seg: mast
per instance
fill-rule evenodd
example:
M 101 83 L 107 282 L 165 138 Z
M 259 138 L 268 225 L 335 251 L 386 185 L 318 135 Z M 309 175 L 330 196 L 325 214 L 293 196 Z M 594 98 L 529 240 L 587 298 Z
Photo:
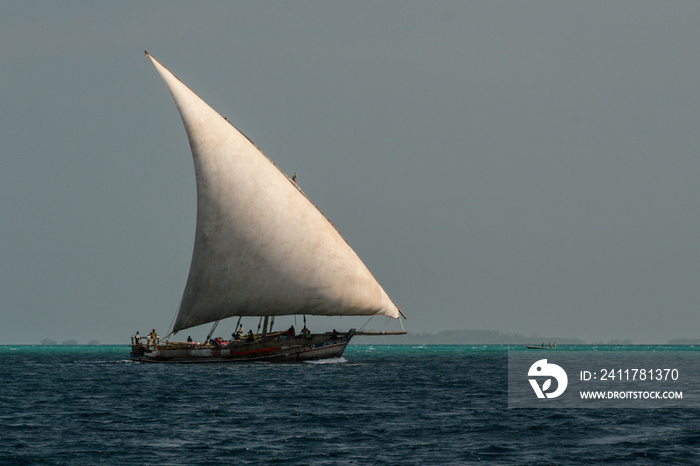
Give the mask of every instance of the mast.
M 268 326 L 269 316 L 265 316 L 264 319 L 263 329 L 262 336 L 264 337 L 267 335 L 268 331 Z

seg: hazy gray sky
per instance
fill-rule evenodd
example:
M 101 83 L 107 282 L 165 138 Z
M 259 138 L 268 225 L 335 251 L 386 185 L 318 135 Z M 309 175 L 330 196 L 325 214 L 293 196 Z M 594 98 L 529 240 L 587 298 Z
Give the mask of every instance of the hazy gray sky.
M 300 184 L 348 240 L 409 319 L 404 325 L 412 332 L 467 328 L 580 338 L 587 341 L 629 338 L 636 342 L 662 343 L 673 337 L 699 337 L 700 273 L 700 156 L 700 2 L 646 2 L 637 0 L 609 2 L 404 1 L 114 2 L 0 2 L 0 84 L 2 159 L 0 174 L 0 343 L 37 343 L 44 338 L 122 343 L 135 331 L 171 325 L 188 272 L 195 227 L 195 180 L 186 134 L 169 93 L 142 50 L 149 51 L 248 136 L 287 173 L 298 172 Z M 356 322 L 344 319 L 322 324 L 345 329 Z M 376 317 L 369 326 L 382 329 L 386 319 Z

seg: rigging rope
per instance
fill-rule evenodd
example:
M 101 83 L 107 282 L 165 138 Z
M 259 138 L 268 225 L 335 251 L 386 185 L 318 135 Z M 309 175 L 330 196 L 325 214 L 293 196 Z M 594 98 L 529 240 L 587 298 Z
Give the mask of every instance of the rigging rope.
M 165 339 L 169 338 L 171 336 L 178 332 L 173 331 L 174 325 L 178 312 L 176 312 L 173 316 L 171 323 L 168 329 L 168 332 L 164 338 Z
M 374 316 L 373 314 L 365 323 L 358 331 L 360 331 L 371 321 Z
M 212 328 L 206 338 L 205 343 L 209 341 L 215 330 L 218 325 L 219 321 L 218 319 L 214 324 Z

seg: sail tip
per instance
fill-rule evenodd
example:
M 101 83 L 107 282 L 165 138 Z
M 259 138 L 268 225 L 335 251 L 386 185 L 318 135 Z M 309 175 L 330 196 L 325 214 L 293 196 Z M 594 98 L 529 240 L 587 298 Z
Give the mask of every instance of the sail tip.
M 146 50 L 144 52 L 146 57 L 150 56 L 149 52 Z

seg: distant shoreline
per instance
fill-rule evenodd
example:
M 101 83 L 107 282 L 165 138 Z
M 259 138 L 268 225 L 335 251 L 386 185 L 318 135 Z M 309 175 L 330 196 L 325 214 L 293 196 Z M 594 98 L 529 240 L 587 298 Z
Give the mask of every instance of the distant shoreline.
M 435 333 L 425 332 L 396 336 L 356 336 L 351 343 L 360 344 L 406 345 L 530 345 L 541 345 L 548 346 L 555 343 L 559 346 L 568 345 L 700 345 L 700 338 L 676 338 L 669 340 L 665 343 L 638 343 L 628 339 L 615 339 L 607 341 L 594 341 L 588 342 L 581 339 L 558 336 L 546 337 L 535 335 L 526 336 L 522 334 L 503 332 L 496 330 L 484 330 L 465 329 L 461 330 L 446 330 Z M 61 343 L 51 339 L 46 338 L 36 343 L 22 343 L 21 346 L 123 346 L 129 346 L 129 342 L 121 343 L 109 343 L 103 344 L 93 338 L 86 343 L 80 343 L 75 340 L 66 340 Z
M 526 345 L 519 343 L 452 343 L 448 342 L 436 343 L 418 343 L 406 341 L 398 341 L 395 337 L 389 336 L 379 337 L 356 337 L 349 345 L 359 347 L 366 346 L 423 347 L 482 347 L 486 348 L 491 347 L 520 347 L 525 348 Z M 557 343 L 557 348 L 562 350 L 571 349 L 578 347 L 597 347 L 601 348 L 610 347 L 628 347 L 632 348 L 639 347 L 700 347 L 700 343 L 657 343 L 651 344 L 647 343 L 629 344 L 602 343 L 590 343 L 564 344 Z M 16 348 L 37 348 L 54 349 L 58 350 L 62 349 L 67 350 L 81 348 L 87 349 L 90 348 L 122 348 L 129 351 L 131 344 L 116 344 L 110 343 L 91 345 L 86 344 L 68 345 L 58 344 L 54 345 L 36 344 L 10 344 L 0 343 L 0 349 L 4 350 Z
M 558 336 L 546 337 L 535 335 L 526 336 L 522 334 L 502 332 L 497 330 L 446 330 L 435 333 L 426 332 L 418 333 L 411 333 L 401 336 L 355 337 L 352 343 L 363 344 L 392 344 L 401 345 L 405 344 L 448 345 L 454 344 L 461 345 L 540 345 L 549 346 L 550 343 L 558 346 L 569 345 L 700 345 L 700 338 L 680 338 L 672 339 L 665 343 L 639 343 L 629 339 L 615 339 L 607 341 L 585 341 L 581 339 Z

